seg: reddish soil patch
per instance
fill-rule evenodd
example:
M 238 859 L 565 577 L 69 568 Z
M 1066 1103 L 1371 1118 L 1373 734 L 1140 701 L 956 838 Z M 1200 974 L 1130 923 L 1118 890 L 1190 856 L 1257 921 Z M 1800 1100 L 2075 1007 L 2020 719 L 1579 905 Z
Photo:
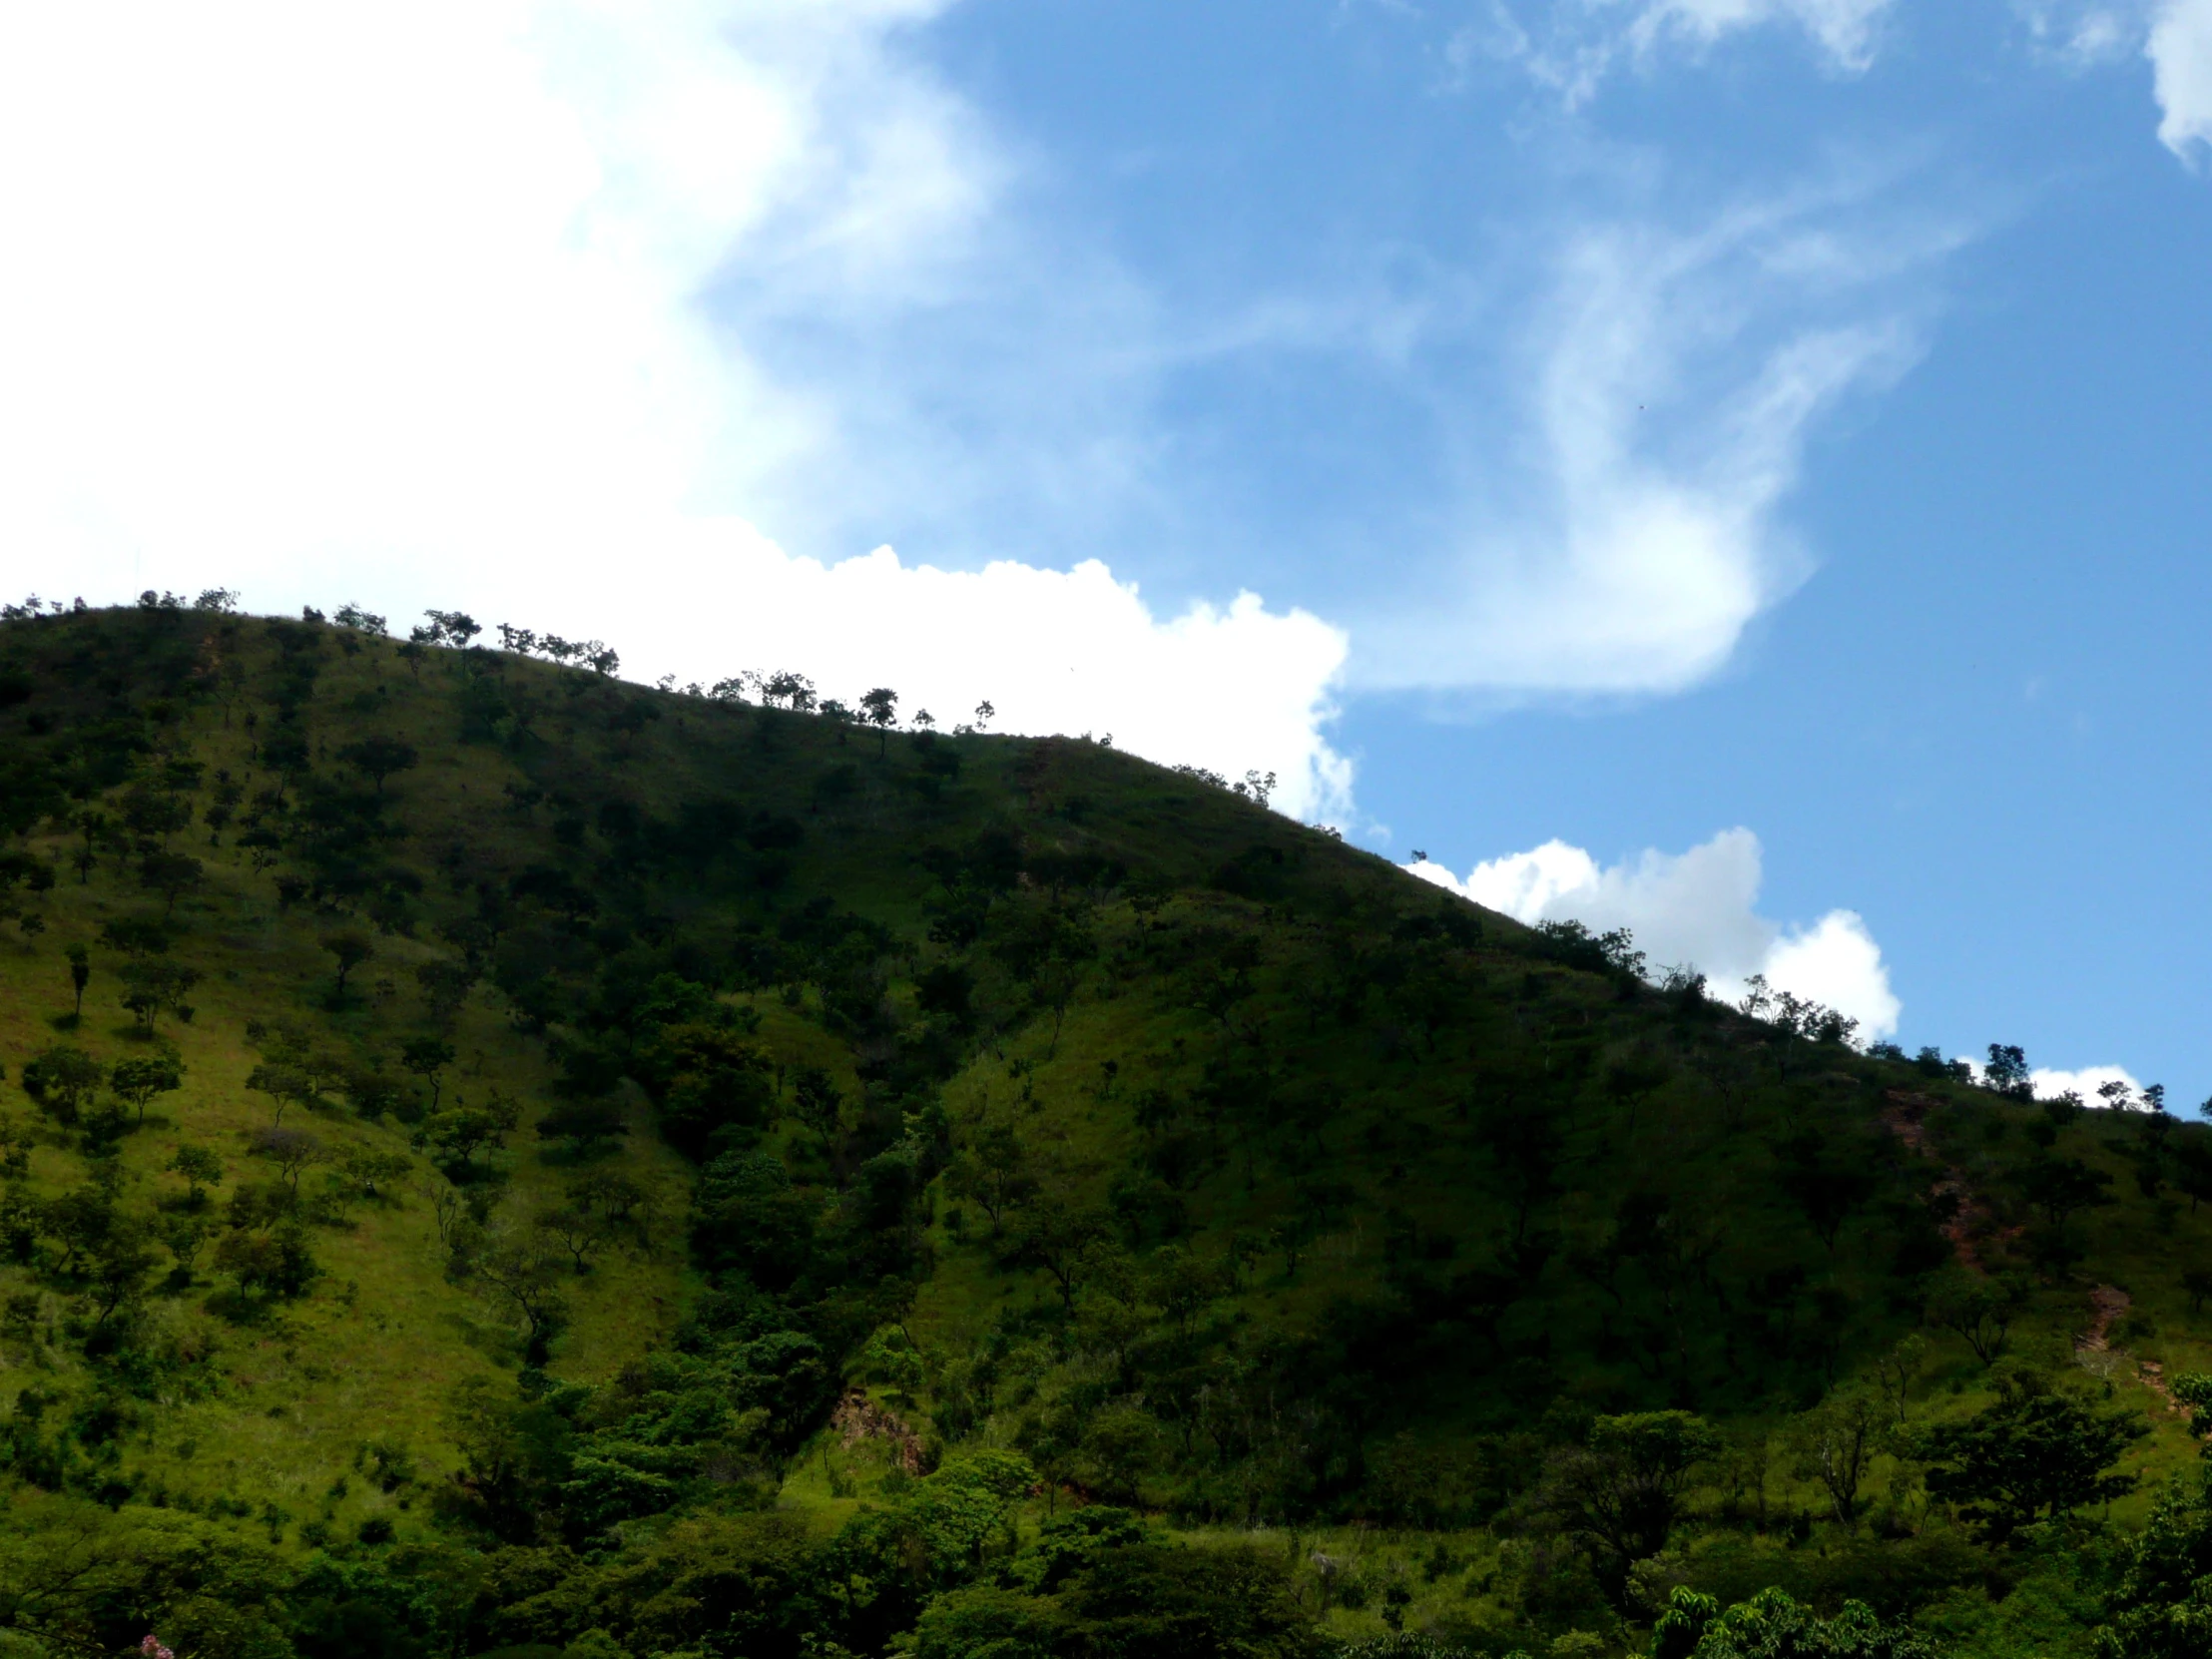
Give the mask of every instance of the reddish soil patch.
M 848 1448 L 864 1440 L 881 1440 L 890 1442 L 898 1462 L 909 1473 L 920 1474 L 923 1462 L 923 1448 L 920 1436 L 893 1413 L 871 1400 L 863 1391 L 855 1389 L 844 1395 L 832 1414 L 830 1426 L 839 1433 L 841 1444 Z

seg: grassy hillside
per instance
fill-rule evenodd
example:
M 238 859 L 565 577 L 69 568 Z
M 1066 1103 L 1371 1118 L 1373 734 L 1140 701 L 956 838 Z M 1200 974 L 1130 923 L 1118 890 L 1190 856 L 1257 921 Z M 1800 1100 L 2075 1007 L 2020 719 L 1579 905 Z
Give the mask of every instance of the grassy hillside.
M 0 622 L 0 1441 L 13 1487 L 0 1544 L 0 1628 L 26 1652 L 116 1652 L 151 1631 L 181 1654 L 711 1653 L 1305 1653 L 1330 1640 L 1573 1654 L 1636 1653 L 1682 1586 L 1734 1603 L 1777 1585 L 1812 1618 L 1856 1600 L 1949 1654 L 2089 1654 L 2096 1626 L 2155 1599 L 2136 1542 L 2165 1483 L 2197 1462 L 2175 1382 L 2207 1368 L 2212 1132 L 2150 1110 L 2077 1112 L 1975 1086 L 1939 1056 L 1858 1051 L 1819 1008 L 1726 1009 L 1613 938 L 1519 928 L 1221 786 L 1089 744 L 869 724 L 792 685 L 655 692 L 438 625 L 400 645 L 373 619 L 272 621 L 156 604 Z

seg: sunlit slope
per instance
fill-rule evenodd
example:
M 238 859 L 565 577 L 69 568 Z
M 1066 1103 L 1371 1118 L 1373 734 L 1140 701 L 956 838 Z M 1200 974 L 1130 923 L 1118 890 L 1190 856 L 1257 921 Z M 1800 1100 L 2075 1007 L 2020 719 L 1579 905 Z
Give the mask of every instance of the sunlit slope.
M 1221 787 L 1087 742 L 953 733 L 640 687 L 518 654 L 158 606 L 0 624 L 0 768 L 11 874 L 0 946 L 0 1056 L 9 1111 L 4 1339 L 22 1453 L 55 1481 L 282 1510 L 271 1523 L 345 1527 L 386 1508 L 415 1524 L 456 1450 L 455 1386 L 524 1374 L 612 1387 L 652 1355 L 723 1356 L 776 1338 L 814 1345 L 729 1443 L 756 1488 L 842 1504 L 823 1432 L 846 1387 L 863 1387 L 929 1460 L 967 1444 L 1017 1447 L 1054 1486 L 1208 1523 L 1320 1518 L 1471 1526 L 1510 1510 L 1543 1456 L 1603 1413 L 1680 1406 L 1727 1425 L 1785 1421 L 1924 1331 L 1930 1352 L 1907 1390 L 1940 1413 L 1984 1398 L 1986 1367 L 1948 1317 L 1976 1286 L 2002 1286 L 2007 1347 L 2068 1367 L 2077 1334 L 2102 1332 L 2114 1387 L 2154 1428 L 2131 1467 L 2181 1459 L 2186 1437 L 2135 1362 L 2193 1367 L 2204 1348 L 2184 1277 L 2212 1230 L 2193 1198 L 2205 1131 L 2111 1113 L 2056 1118 L 1899 1057 L 1870 1057 L 1642 980 L 1619 944 L 1529 933 Z M 60 1046 L 88 1056 L 100 1078 L 68 1103 L 25 1067 Z M 136 1107 L 116 1091 L 117 1064 L 172 1054 L 181 1084 Z M 191 1200 L 182 1147 L 213 1153 L 222 1180 Z M 375 1443 L 417 1468 L 386 1491 Z M 76 1022 L 69 950 L 90 969 Z

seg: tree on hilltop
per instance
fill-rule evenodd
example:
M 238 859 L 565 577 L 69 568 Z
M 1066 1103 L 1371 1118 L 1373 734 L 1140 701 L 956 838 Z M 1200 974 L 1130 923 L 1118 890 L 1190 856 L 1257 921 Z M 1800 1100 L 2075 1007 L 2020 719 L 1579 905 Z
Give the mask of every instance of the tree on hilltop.
M 895 724 L 898 694 L 889 688 L 879 687 L 870 690 L 859 699 L 859 706 L 864 720 L 879 731 L 879 757 L 887 752 L 887 732 Z

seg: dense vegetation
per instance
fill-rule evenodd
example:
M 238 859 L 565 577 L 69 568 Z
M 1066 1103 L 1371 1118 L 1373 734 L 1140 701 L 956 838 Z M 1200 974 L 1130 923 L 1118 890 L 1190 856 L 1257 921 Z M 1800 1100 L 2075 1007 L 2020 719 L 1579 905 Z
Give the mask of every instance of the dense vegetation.
M 12 606 L 0 630 L 0 1652 L 213 1655 L 2176 1655 L 2212 1652 L 2212 1510 L 2186 1405 L 2212 1399 L 2200 1316 L 2212 1286 L 2212 1132 L 2147 1099 L 2034 1102 L 2016 1049 L 1983 1068 L 1853 1044 L 1849 1021 L 1787 997 L 1727 1008 L 1617 935 L 1519 928 L 1265 809 L 1268 782 L 1162 770 L 1092 742 L 942 731 L 879 688 L 842 707 L 792 672 L 652 691 L 619 681 L 613 652 L 438 613 L 401 644 L 371 615 L 249 620 L 219 594 L 107 612 Z

